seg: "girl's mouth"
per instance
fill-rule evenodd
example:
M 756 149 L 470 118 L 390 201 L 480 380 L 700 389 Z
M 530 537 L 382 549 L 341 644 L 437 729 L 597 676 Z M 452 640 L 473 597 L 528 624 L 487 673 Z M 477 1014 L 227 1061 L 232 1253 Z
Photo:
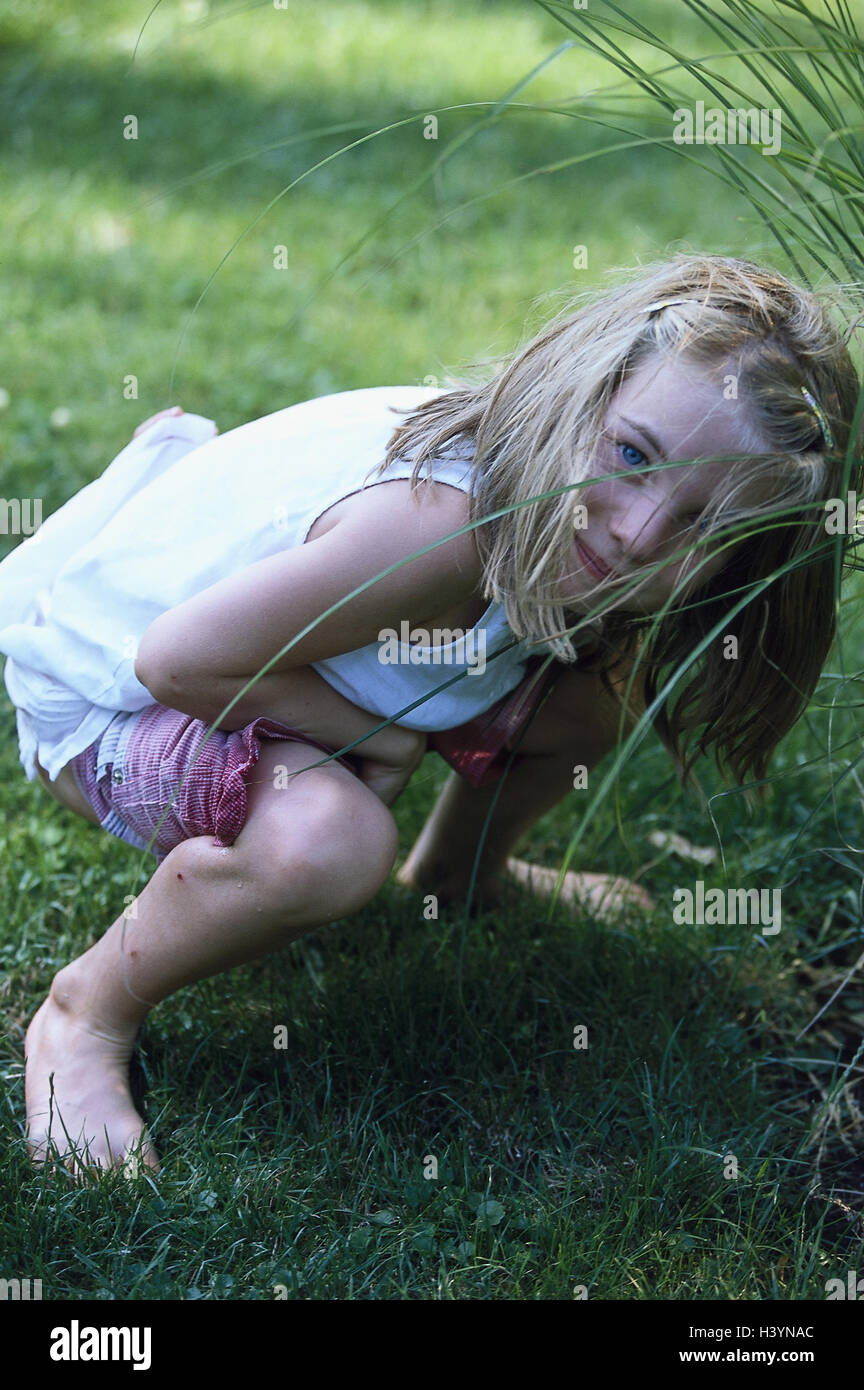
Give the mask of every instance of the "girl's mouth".
M 607 565 L 585 546 L 582 541 L 576 538 L 575 543 L 580 559 L 585 567 L 595 578 L 601 581 L 615 573 L 611 567 Z

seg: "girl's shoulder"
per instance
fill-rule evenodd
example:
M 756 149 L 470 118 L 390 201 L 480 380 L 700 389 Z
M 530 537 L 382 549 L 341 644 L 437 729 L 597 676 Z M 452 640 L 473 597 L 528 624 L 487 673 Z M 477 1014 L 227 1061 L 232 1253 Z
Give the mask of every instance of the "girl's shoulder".
M 464 531 L 469 519 L 469 498 L 460 488 L 438 481 L 432 484 L 423 479 L 413 491 L 409 479 L 392 479 L 369 485 L 340 499 L 318 518 L 308 532 L 307 541 L 313 541 L 340 529 L 348 546 L 352 542 L 374 551 L 378 542 L 392 558 L 394 537 L 398 539 L 397 549 L 405 559 L 427 551 L 412 567 L 421 565 L 437 598 L 428 614 L 417 614 L 415 621 L 441 620 L 432 625 L 447 626 L 443 618 L 451 618 L 451 625 L 471 627 L 485 608 L 480 596 L 483 585 L 483 567 L 473 530 Z
M 421 480 L 414 489 L 407 478 L 395 478 L 367 484 L 336 501 L 318 516 L 307 533 L 306 542 L 318 539 L 338 525 L 348 525 L 365 529 L 403 532 L 407 538 L 428 537 L 425 544 L 431 544 L 463 529 L 469 523 L 469 497 L 461 488 L 439 481 Z M 460 556 L 468 564 L 474 556 L 480 562 L 473 531 L 467 531 L 447 542 L 450 554 Z

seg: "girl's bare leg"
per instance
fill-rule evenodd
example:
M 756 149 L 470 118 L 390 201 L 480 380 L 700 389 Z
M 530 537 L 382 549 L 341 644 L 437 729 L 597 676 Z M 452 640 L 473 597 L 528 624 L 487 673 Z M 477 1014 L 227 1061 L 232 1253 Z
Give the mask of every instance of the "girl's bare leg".
M 78 787 L 71 765 L 67 763 L 53 783 L 37 759 L 36 768 L 39 777 L 49 794 L 62 805 L 96 826 L 101 826 L 97 815 Z
M 231 848 L 216 848 L 210 836 L 183 841 L 163 860 L 133 905 L 91 949 L 57 973 L 48 997 L 32 1020 L 26 1039 L 28 1136 L 31 1154 L 42 1160 L 55 1145 L 61 1155 L 74 1149 L 88 1153 L 91 1166 L 122 1164 L 137 1144 L 144 1163 L 157 1167 L 156 1157 L 129 1093 L 128 1068 L 136 1033 L 151 1007 L 183 986 L 270 953 L 316 927 L 356 911 L 375 895 L 390 873 L 397 849 L 397 831 L 389 809 L 355 777 L 339 764 L 311 769 L 277 787 L 276 766 L 298 773 L 320 755 L 302 744 L 267 742 L 249 784 L 248 821 Z
M 477 893 L 487 904 L 505 896 L 508 882 L 517 882 L 544 896 L 552 895 L 558 878 L 558 870 L 530 865 L 511 854 L 521 838 L 545 813 L 569 797 L 575 810 L 586 791 L 574 790 L 574 766 L 584 765 L 590 772 L 618 742 L 621 705 L 604 687 L 598 675 L 572 670 L 560 675 L 550 696 L 525 735 L 500 793 L 487 831 L 476 880 Z M 453 772 L 450 777 L 398 876 L 401 883 L 449 899 L 465 895 L 484 825 L 498 787 L 477 789 Z M 650 909 L 651 897 L 627 880 L 570 871 L 561 890 L 564 901 L 581 902 L 595 909 L 616 911 L 625 901 Z M 626 690 L 626 671 L 615 672 L 616 689 Z

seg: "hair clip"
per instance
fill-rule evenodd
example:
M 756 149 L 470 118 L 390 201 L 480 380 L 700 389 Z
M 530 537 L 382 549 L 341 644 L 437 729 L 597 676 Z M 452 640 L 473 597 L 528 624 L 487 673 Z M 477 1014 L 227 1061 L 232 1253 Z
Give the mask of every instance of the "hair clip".
M 668 307 L 685 304 L 694 304 L 707 308 L 745 315 L 749 312 L 744 306 L 732 303 L 724 303 L 712 297 L 709 290 L 707 298 L 698 298 L 693 296 L 670 298 L 657 301 L 648 306 L 640 312 L 645 313 L 656 313 Z
M 834 437 L 826 416 L 816 399 L 807 387 L 802 385 L 800 389 L 803 397 L 815 416 L 820 428 L 827 449 L 834 449 Z
M 648 313 L 652 313 L 657 312 L 665 308 L 686 303 L 704 303 L 704 301 L 691 298 L 671 298 L 654 302 L 647 307 L 641 312 Z

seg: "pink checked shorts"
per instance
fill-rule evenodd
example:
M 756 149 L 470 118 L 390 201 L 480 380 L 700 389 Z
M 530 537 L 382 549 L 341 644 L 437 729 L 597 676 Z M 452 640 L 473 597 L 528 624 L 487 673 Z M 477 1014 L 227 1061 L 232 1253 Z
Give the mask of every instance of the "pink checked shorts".
M 335 757 L 334 751 L 320 741 L 268 718 L 259 717 L 239 731 L 211 733 L 207 723 L 157 703 L 135 713 L 119 712 L 99 739 L 72 760 L 71 766 L 79 788 L 98 815 L 102 827 L 133 846 L 151 851 L 160 862 L 181 840 L 211 834 L 219 846 L 232 845 L 245 823 L 247 811 L 247 780 L 260 756 L 262 739 L 280 739 L 308 744 L 324 756 Z M 356 770 L 345 758 L 336 758 L 345 768 Z
M 247 812 L 247 781 L 259 758 L 263 738 L 305 743 L 356 774 L 357 766 L 317 739 L 263 716 L 237 731 L 211 733 L 207 723 L 157 703 L 135 713 L 118 712 L 101 737 L 70 762 L 79 788 L 96 813 L 103 828 L 136 848 L 149 850 L 159 862 L 183 839 L 213 835 L 216 846 L 231 846 L 245 823 Z M 482 715 L 458 728 L 429 735 L 429 748 L 437 752 L 464 778 L 478 788 L 496 783 L 505 769 L 511 744 L 532 717 L 560 668 L 554 663 L 544 671 L 535 665 L 517 688 Z

